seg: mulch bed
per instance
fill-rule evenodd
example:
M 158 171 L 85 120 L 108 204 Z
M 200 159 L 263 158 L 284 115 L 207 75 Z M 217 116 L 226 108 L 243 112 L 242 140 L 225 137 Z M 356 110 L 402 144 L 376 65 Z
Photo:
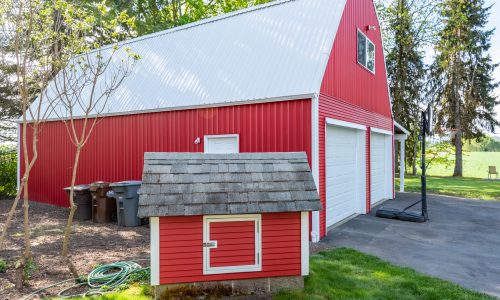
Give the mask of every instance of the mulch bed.
M 15 273 L 14 267 L 24 248 L 23 242 L 23 219 L 21 206 L 20 205 L 9 230 L 5 250 L 0 252 L 0 258 L 6 260 L 8 264 L 7 271 L 0 274 L 0 299 L 18 299 L 38 289 L 66 279 L 70 279 L 71 275 L 66 266 L 59 261 L 59 256 L 62 247 L 63 233 L 69 211 L 68 209 L 34 202 L 30 202 L 31 237 L 33 258 L 36 267 L 26 285 L 22 290 L 18 290 L 13 286 Z M 81 275 L 86 275 L 97 265 L 120 261 L 142 259 L 139 263 L 143 265 L 149 265 L 149 229 L 144 226 L 132 228 L 118 227 L 116 223 L 102 224 L 93 223 L 89 221 L 75 221 L 70 243 L 70 252 L 72 261 Z M 0 228 L 2 228 L 13 201 L 9 200 L 0 200 Z M 54 293 L 61 289 L 50 290 Z M 49 296 L 49 293 L 42 296 Z

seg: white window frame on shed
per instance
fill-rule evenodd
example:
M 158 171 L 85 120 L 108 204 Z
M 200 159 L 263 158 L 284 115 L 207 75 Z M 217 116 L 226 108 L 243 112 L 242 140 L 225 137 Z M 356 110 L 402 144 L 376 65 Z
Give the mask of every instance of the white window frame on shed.
M 373 74 L 375 74 L 376 68 L 376 48 L 374 42 L 370 39 L 368 37 L 365 33 L 358 28 L 357 30 L 356 39 L 356 59 L 358 64 L 368 71 Z M 359 34 L 360 34 L 364 37 L 365 41 L 365 50 L 364 48 L 365 56 L 365 61 L 364 65 L 363 63 L 359 61 Z M 371 58 L 368 50 L 371 45 L 373 48 L 373 57 Z M 369 68 L 369 62 L 372 58 L 373 60 L 373 70 Z
M 214 246 L 203 246 L 203 275 L 222 274 L 248 272 L 258 272 L 262 271 L 262 241 L 261 214 L 246 214 L 244 215 L 221 215 L 203 216 L 203 241 L 204 245 L 212 243 Z M 210 249 L 217 248 L 217 241 L 210 241 L 210 223 L 219 222 L 240 222 L 242 221 L 255 221 L 255 264 L 253 265 L 232 266 L 220 267 L 210 267 Z
M 239 145 L 239 134 L 227 134 L 225 135 L 205 135 L 204 138 L 204 153 L 224 153 L 222 152 L 215 152 L 211 151 L 210 146 L 210 142 L 211 140 L 222 139 L 233 139 L 236 144 L 236 152 L 226 152 L 229 153 L 239 153 L 240 150 Z

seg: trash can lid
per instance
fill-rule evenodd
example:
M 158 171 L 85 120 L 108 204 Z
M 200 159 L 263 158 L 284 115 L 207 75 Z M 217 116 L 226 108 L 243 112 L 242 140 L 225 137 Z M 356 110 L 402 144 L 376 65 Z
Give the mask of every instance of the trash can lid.
M 132 180 L 128 181 L 125 181 L 115 182 L 111 184 L 110 183 L 110 187 L 118 187 L 132 186 L 141 185 L 142 183 L 142 181 Z
M 94 187 L 103 188 L 107 187 L 111 184 L 109 182 L 101 181 L 97 181 L 92 183 L 91 182 L 90 187 Z
M 88 191 L 90 189 L 90 185 L 86 184 L 82 184 L 84 185 L 77 185 L 74 187 L 74 191 L 80 192 L 83 191 Z M 63 189 L 66 191 L 70 191 L 71 187 L 67 187 Z

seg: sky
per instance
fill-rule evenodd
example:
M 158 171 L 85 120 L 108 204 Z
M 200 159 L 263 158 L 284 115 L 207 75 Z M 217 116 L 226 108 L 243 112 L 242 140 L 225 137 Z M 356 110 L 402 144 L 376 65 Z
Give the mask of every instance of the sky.
M 492 39 L 492 48 L 490 49 L 490 53 L 492 57 L 494 62 L 500 63 L 500 2 L 497 0 L 486 0 L 486 5 L 493 5 L 491 12 L 491 17 L 490 15 L 488 29 L 497 28 Z M 495 72 L 495 77 L 496 81 L 500 81 L 500 67 L 498 67 Z M 497 114 L 497 118 L 500 119 L 500 104 L 496 109 Z M 500 88 L 497 88 L 496 95 L 500 98 Z M 500 128 L 497 128 L 496 133 L 497 136 L 500 136 Z

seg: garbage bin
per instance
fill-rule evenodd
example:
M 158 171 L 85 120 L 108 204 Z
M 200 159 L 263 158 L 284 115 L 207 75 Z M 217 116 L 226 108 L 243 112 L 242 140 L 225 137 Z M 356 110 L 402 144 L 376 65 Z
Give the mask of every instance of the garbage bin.
M 116 200 L 118 223 L 119 226 L 132 227 L 141 226 L 141 220 L 137 217 L 138 211 L 138 206 L 139 198 L 138 191 L 142 183 L 141 181 L 122 181 L 110 184 L 113 193 L 108 193 L 108 195 L 113 196 Z
M 93 222 L 98 223 L 108 223 L 113 221 L 113 214 L 116 214 L 117 208 L 116 204 L 116 200 L 112 198 L 108 198 L 106 195 L 111 189 L 108 182 L 99 181 L 91 183 L 90 187 L 90 191 L 92 196 L 92 218 Z
M 90 185 L 79 185 L 74 187 L 74 201 L 77 206 L 77 210 L 76 210 L 74 215 L 74 219 L 79 220 L 90 220 L 92 217 L 92 198 L 90 192 Z M 70 193 L 71 187 L 67 187 L 63 189 L 65 190 L 69 197 Z

